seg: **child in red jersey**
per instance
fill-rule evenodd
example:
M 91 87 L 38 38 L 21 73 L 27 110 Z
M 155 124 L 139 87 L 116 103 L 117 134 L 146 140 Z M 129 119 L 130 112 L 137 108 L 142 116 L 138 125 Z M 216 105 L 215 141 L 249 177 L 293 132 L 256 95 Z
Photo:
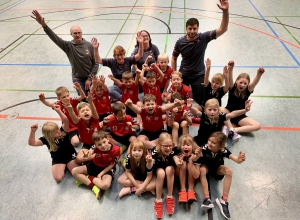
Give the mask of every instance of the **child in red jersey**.
M 143 142 L 137 140 L 132 142 L 130 146 L 130 151 L 126 158 L 125 172 L 118 178 L 118 183 L 123 187 L 119 194 L 119 198 L 124 197 L 122 196 L 128 195 L 134 192 L 135 194 L 139 196 L 146 191 L 148 191 L 155 195 L 155 190 L 156 186 L 155 182 L 156 178 L 152 175 L 153 164 L 154 160 L 152 159 L 151 152 L 147 150 Z
M 172 138 L 174 146 L 177 147 L 178 145 L 178 136 L 182 134 L 185 135 L 189 133 L 189 128 L 192 124 L 191 114 L 186 104 L 182 104 L 177 107 L 169 111 L 167 111 L 167 128 L 168 132 L 172 134 Z M 178 93 L 174 93 L 171 97 L 171 103 L 173 103 L 175 99 L 183 101 L 183 97 Z
M 126 105 L 120 102 L 117 102 L 112 105 L 113 113 L 113 115 L 111 115 L 105 118 L 100 124 L 102 129 L 104 130 L 109 127 L 111 132 L 109 137 L 110 142 L 120 147 L 122 152 L 127 148 L 132 141 L 136 140 L 136 132 L 132 130 L 132 128 L 136 130 L 140 129 L 140 126 L 135 123 L 130 115 L 126 115 Z
M 88 102 L 88 103 L 83 102 L 78 105 L 77 109 L 78 113 L 78 118 L 76 115 L 70 103 L 66 102 L 68 103 L 64 106 L 67 107 L 69 113 L 72 119 L 73 123 L 77 125 L 80 138 L 83 145 L 82 149 L 78 152 L 78 154 L 76 158 L 77 163 L 83 163 L 93 159 L 85 156 L 86 152 L 90 149 L 93 144 L 92 135 L 94 131 L 98 131 L 100 130 L 99 119 L 93 100 L 92 95 L 91 96 L 90 92 L 86 98 Z
M 76 184 L 79 185 L 84 184 L 88 186 L 95 194 L 97 199 L 99 200 L 101 195 L 99 190 L 106 190 L 110 187 L 115 174 L 116 166 L 118 160 L 120 155 L 119 147 L 110 143 L 104 131 L 95 131 L 92 136 L 93 141 L 95 144 L 85 155 L 85 156 L 93 159 L 88 164 L 77 167 L 72 170 L 72 175 L 77 179 Z
M 103 75 L 101 75 L 99 79 L 95 75 L 92 79 L 92 85 L 90 89 L 90 92 L 93 96 L 93 102 L 96 108 L 96 110 L 99 116 L 99 121 L 101 121 L 107 116 L 111 114 L 112 110 L 109 97 L 109 92 L 108 88 L 105 83 L 105 79 Z
M 180 100 L 174 99 L 174 103 L 170 103 L 163 106 L 161 106 L 156 104 L 156 98 L 153 94 L 148 94 L 144 96 L 143 101 L 144 106 L 140 107 L 136 105 L 134 105 L 130 99 L 127 100 L 125 104 L 135 112 L 141 115 L 142 120 L 143 124 L 143 130 L 142 130 L 137 138 L 138 140 L 143 141 L 147 149 L 152 149 L 156 146 L 157 140 L 159 136 L 163 131 L 164 133 L 164 126 L 162 117 L 165 111 L 171 109 L 180 105 Z
M 139 90 L 139 79 L 141 72 L 139 71 L 136 72 L 136 76 L 134 80 L 132 72 L 127 71 L 122 73 L 122 82 L 114 77 L 112 76 L 114 75 L 110 74 L 108 76 L 115 84 L 119 86 L 120 90 L 122 91 L 122 95 L 121 102 L 125 104 L 125 103 L 127 99 L 131 99 L 133 103 L 139 105 L 137 106 L 142 106 L 142 104 L 139 100 L 138 94 Z M 131 110 L 132 109 L 127 108 L 126 110 L 126 114 L 131 116 L 133 117 L 137 115 Z
M 78 82 L 74 82 L 74 88 L 80 92 L 80 96 L 72 98 L 70 96 L 69 90 L 65 87 L 64 86 L 58 87 L 55 91 L 58 101 L 54 103 L 48 102 L 45 97 L 44 93 L 40 93 L 39 96 L 40 101 L 45 105 L 52 108 L 53 109 L 55 104 L 56 105 L 60 105 L 61 110 L 67 117 L 69 121 L 69 125 L 68 136 L 71 143 L 76 148 L 79 144 L 79 140 L 78 136 L 77 127 L 72 121 L 71 117 L 68 112 L 66 108 L 64 107 L 64 103 L 69 102 L 73 108 L 76 115 L 78 114 L 76 108 L 79 102 L 85 98 L 85 94 L 80 85 Z
M 150 69 L 147 73 L 146 78 L 144 77 L 144 73 L 148 67 L 147 64 L 144 64 L 143 67 L 139 80 L 140 83 L 142 87 L 144 94 L 144 95 L 149 94 L 150 94 L 154 95 L 157 99 L 157 101 L 156 101 L 158 105 L 162 105 L 162 99 L 160 89 L 160 85 L 163 80 L 164 75 L 163 74 L 161 70 L 157 67 L 155 63 L 151 63 L 151 68 L 156 70 L 160 75 L 159 79 L 157 81 L 156 77 L 156 73 L 152 70 Z
M 168 92 L 167 100 L 170 101 L 171 99 L 171 95 L 176 92 L 177 92 L 181 95 L 182 95 L 185 101 L 185 103 L 187 99 L 192 97 L 191 92 L 191 91 L 190 87 L 183 84 L 182 73 L 181 73 L 178 71 L 173 71 L 173 72 L 171 75 L 171 82 L 172 84 L 169 89 Z

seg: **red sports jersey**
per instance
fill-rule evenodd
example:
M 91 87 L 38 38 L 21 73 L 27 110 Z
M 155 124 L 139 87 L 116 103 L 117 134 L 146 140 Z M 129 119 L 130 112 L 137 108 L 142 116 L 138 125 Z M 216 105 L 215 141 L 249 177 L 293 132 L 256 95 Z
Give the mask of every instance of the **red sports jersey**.
M 90 120 L 90 126 L 88 126 L 80 117 L 78 124 L 77 123 L 78 131 L 80 138 L 81 142 L 87 144 L 92 145 L 94 144 L 92 140 L 92 133 L 93 135 L 94 131 L 98 131 L 100 130 L 99 121 L 96 119 L 92 117 Z
M 125 84 L 122 83 L 122 87 L 120 88 L 122 92 L 122 97 L 121 102 L 123 103 L 127 102 L 125 101 L 130 98 L 132 100 L 133 104 L 136 104 L 139 100 L 138 94 L 139 92 L 139 86 L 134 84 L 134 82 L 130 88 L 127 88 Z
M 71 131 L 77 130 L 77 126 L 73 123 L 71 116 L 69 114 L 68 110 L 62 105 L 61 101 L 58 100 L 58 101 L 54 103 L 61 106 L 60 107 L 61 111 L 65 114 L 69 121 L 69 128 L 68 132 L 73 132 Z M 78 98 L 72 97 L 74 98 L 69 98 L 70 103 L 72 106 L 76 116 L 78 115 L 77 108 L 77 106 L 79 102 L 77 99 Z
M 160 88 L 165 88 L 166 83 L 169 78 L 170 80 L 171 75 L 173 72 L 173 71 L 172 67 L 168 66 L 167 65 L 167 69 L 164 73 L 163 71 L 164 75 L 163 80 L 160 85 Z M 160 75 L 156 70 L 157 69 L 152 69 L 156 74 L 157 81 L 159 79 Z M 159 63 L 157 66 L 160 68 Z
M 100 97 L 98 96 L 94 93 L 92 94 L 93 96 L 93 102 L 96 108 L 98 114 L 101 115 L 111 112 L 112 112 L 112 108 L 110 102 L 109 96 L 109 92 L 107 91 L 108 92 L 103 92 L 103 93 Z
M 143 91 L 144 91 L 144 95 L 149 94 L 151 94 L 155 96 L 156 97 L 156 101 L 157 105 L 162 105 L 162 101 L 160 89 L 160 82 L 157 80 L 155 85 L 154 86 L 150 88 L 147 82 L 146 81 L 142 87 Z
M 181 90 L 177 90 L 177 92 L 183 96 L 184 100 L 187 100 L 188 98 L 192 98 L 191 91 L 190 87 L 183 84 L 182 85 L 182 86 Z M 168 93 L 172 93 L 171 94 L 175 93 L 176 90 L 173 85 L 171 85 L 168 91 Z
M 97 148 L 94 149 L 95 156 L 93 159 L 93 163 L 99 167 L 103 168 L 107 167 L 112 163 L 117 163 L 120 155 L 120 149 L 118 146 L 111 144 L 111 149 L 108 151 L 102 151 Z
M 132 130 L 127 124 L 127 122 L 131 122 L 133 126 L 135 123 L 134 124 L 133 119 L 130 115 L 126 115 L 123 121 L 118 121 L 114 115 L 111 115 L 110 118 L 110 120 L 108 124 L 108 127 L 110 127 L 111 132 L 119 136 L 123 136 L 129 134 L 135 135 L 135 131 Z
M 154 113 L 150 115 L 144 108 L 143 106 L 140 114 L 142 119 L 143 125 L 143 129 L 147 131 L 152 131 L 154 132 L 163 129 L 163 122 L 162 118 L 163 112 L 160 106 L 157 105 L 154 110 Z
M 189 113 L 188 107 L 184 104 L 184 105 L 181 111 L 176 113 L 175 118 L 174 116 L 174 121 L 179 122 L 179 123 L 183 121 L 184 120 L 185 120 L 183 116 L 183 114 L 185 110 L 188 111 L 188 115 L 191 116 Z M 172 115 L 172 111 L 168 111 L 167 114 L 168 120 L 170 119 Z

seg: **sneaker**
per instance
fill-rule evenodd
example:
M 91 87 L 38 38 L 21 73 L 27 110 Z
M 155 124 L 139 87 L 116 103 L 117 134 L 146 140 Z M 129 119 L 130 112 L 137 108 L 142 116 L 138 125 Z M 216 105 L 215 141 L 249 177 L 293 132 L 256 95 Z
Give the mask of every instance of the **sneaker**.
M 79 180 L 76 180 L 75 183 L 78 187 L 79 186 L 83 184 L 84 183 Z M 85 175 L 88 177 L 89 177 L 89 175 Z
M 216 202 L 219 207 L 222 214 L 226 219 L 230 219 L 230 215 L 228 207 L 228 202 L 223 201 L 221 198 L 217 198 L 216 201 Z
M 94 185 L 92 189 L 92 190 L 96 196 L 97 200 L 100 200 L 101 195 L 100 188 L 95 185 Z
M 172 196 L 172 198 L 168 198 L 167 196 L 166 201 L 166 211 L 169 216 L 172 216 L 170 215 L 174 214 L 175 200 Z
M 157 202 L 155 199 L 154 203 L 154 207 L 155 215 L 157 219 L 161 219 L 163 216 L 163 204 L 162 200 L 161 202 Z
M 241 135 L 240 136 L 237 132 L 233 132 L 233 134 L 231 138 L 232 145 L 233 144 L 234 144 L 240 139 Z
M 126 158 L 122 157 L 121 159 L 120 157 L 120 163 L 124 171 L 126 170 Z
M 204 210 L 210 209 L 214 207 L 214 206 L 209 198 L 208 198 L 204 199 L 204 200 L 201 206 L 201 209 Z
M 222 133 L 224 133 L 226 136 L 227 138 L 229 133 L 230 132 L 227 126 L 223 126 Z
M 179 198 L 178 202 L 181 203 L 187 203 L 188 201 L 187 192 L 185 190 L 181 190 L 179 193 Z
M 120 145 L 120 153 L 121 155 L 124 151 L 125 153 L 125 151 L 127 148 L 127 146 L 126 145 L 122 145 L 121 147 Z
M 122 188 L 119 194 L 119 198 L 122 198 L 123 196 L 131 194 L 132 190 L 131 192 L 131 187 L 126 187 Z
M 192 202 L 197 201 L 196 194 L 195 196 L 195 191 L 193 190 L 188 190 L 187 195 L 188 202 Z

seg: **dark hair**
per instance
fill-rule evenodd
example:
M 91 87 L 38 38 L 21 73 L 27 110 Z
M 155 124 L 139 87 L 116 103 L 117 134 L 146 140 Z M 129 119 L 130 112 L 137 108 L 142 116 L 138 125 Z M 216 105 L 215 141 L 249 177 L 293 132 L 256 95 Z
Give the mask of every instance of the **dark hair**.
M 151 37 L 148 31 L 144 30 L 139 31 L 142 32 L 146 32 L 148 34 L 149 38 L 149 46 L 151 49 L 152 46 Z M 139 47 L 139 43 L 137 40 L 136 43 L 135 47 Z
M 191 18 L 187 20 L 186 23 L 186 29 L 188 26 L 192 26 L 197 25 L 197 27 L 199 27 L 199 23 L 198 19 L 194 18 Z
M 92 139 L 94 143 L 97 141 L 99 141 L 105 138 L 108 138 L 105 132 L 103 131 L 94 131 L 94 133 L 92 135 Z
M 174 92 L 171 96 L 171 103 L 173 103 L 175 99 L 182 100 L 184 100 L 183 96 L 179 93 L 177 91 L 175 94 Z
M 126 110 L 126 108 L 124 104 L 120 102 L 117 102 L 113 104 L 112 107 L 112 108 L 114 115 L 116 115 L 120 112 L 122 112 L 122 110 Z
M 146 79 L 150 79 L 155 78 L 156 80 L 156 73 L 152 71 L 148 71 L 146 75 Z

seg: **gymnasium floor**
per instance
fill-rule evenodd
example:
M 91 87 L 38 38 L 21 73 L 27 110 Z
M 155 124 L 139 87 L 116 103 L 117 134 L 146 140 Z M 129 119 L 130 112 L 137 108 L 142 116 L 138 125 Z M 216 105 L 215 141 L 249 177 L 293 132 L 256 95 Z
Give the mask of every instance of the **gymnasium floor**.
M 153 208 L 154 197 L 147 193 L 140 198 L 133 195 L 118 199 L 117 195 L 121 188 L 115 180 L 111 189 L 106 191 L 99 202 L 93 193 L 85 187 L 76 187 L 74 178 L 68 173 L 59 185 L 53 179 L 51 173 L 51 158 L 45 146 L 36 148 L 28 146 L 27 141 L 31 124 L 38 123 L 37 137 L 41 136 L 41 126 L 45 121 L 50 120 L 60 123 L 56 113 L 37 100 L 39 92 L 44 92 L 46 96 L 54 100 L 56 88 L 63 85 L 67 87 L 76 95 L 72 86 L 70 65 L 65 55 L 45 34 L 36 21 L 30 18 L 32 9 L 36 9 L 45 17 L 48 24 L 63 39 L 70 40 L 69 30 L 72 25 L 80 25 L 83 30 L 83 37 L 88 40 L 96 36 L 100 42 L 100 54 L 104 57 L 112 57 L 112 48 L 116 45 L 122 45 L 130 56 L 135 44 L 135 35 L 138 30 L 146 29 L 150 32 L 153 43 L 157 45 L 160 51 L 171 56 L 174 44 L 185 32 L 185 21 L 192 16 L 200 20 L 199 30 L 203 32 L 217 28 L 220 24 L 221 12 L 216 5 L 217 0 L 164 0 L 130 0 L 126 1 L 66 0 L 41 1 L 25 0 L 0 0 L 0 13 L 1 38 L 0 47 L 0 93 L 1 97 L 0 112 L 1 147 L 0 162 L 0 219 L 117 219 L 127 220 L 138 219 L 155 219 Z M 233 220 L 279 220 L 283 219 L 294 220 L 299 219 L 300 201 L 299 157 L 300 127 L 299 119 L 300 97 L 299 91 L 300 77 L 300 37 L 299 0 L 230 0 L 230 22 L 228 32 L 209 44 L 205 57 L 212 60 L 211 75 L 219 71 L 231 59 L 235 60 L 234 79 L 240 72 L 248 72 L 253 80 L 258 66 L 263 66 L 266 71 L 251 97 L 254 102 L 248 115 L 262 124 L 262 130 L 244 135 L 233 147 L 228 141 L 228 148 L 235 154 L 242 150 L 246 153 L 247 158 L 245 162 L 239 165 L 227 160 L 226 165 L 232 167 L 234 174 L 229 199 L 229 208 Z M 223 219 L 217 207 L 208 213 L 200 209 L 203 197 L 199 182 L 195 185 L 198 201 L 189 206 L 176 205 L 175 213 L 171 218 L 165 214 L 164 219 Z M 222 194 L 222 182 L 217 182 L 211 179 L 210 186 L 213 201 Z M 107 76 L 109 69 L 102 67 L 99 73 Z M 174 194 L 177 202 L 179 185 L 176 183 Z M 191 127 L 190 134 L 195 135 L 198 127 Z M 118 168 L 116 178 L 121 174 L 122 170 Z M 107 84 L 112 85 L 111 81 L 107 79 Z M 227 95 L 222 103 L 226 103 Z

